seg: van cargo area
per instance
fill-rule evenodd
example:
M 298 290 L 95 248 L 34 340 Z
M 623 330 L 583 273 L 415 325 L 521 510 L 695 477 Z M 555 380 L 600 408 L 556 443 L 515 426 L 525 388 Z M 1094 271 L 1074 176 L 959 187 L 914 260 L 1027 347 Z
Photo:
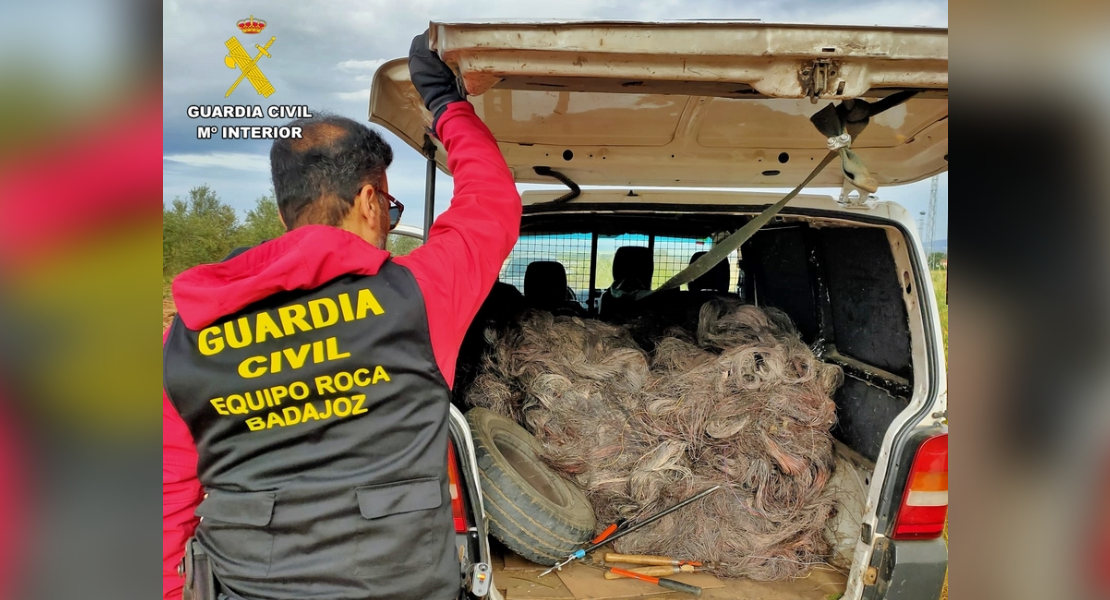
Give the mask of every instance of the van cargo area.
M 890 222 L 881 223 L 874 213 L 861 212 L 855 221 L 803 207 L 835 204 L 829 197 L 801 196 L 773 224 L 766 227 L 729 258 L 729 289 L 741 302 L 780 309 L 791 318 L 803 342 L 825 361 L 842 367 L 846 379 L 836 393 L 837 423 L 833 433 L 845 446 L 872 462 L 877 460 L 890 423 L 908 406 L 916 386 L 912 327 L 920 331 L 917 352 L 925 355 L 924 326 L 919 311 L 919 286 L 928 286 L 928 275 L 913 268 L 912 243 Z M 602 293 L 613 283 L 612 268 L 617 248 L 632 246 L 650 248 L 654 265 L 652 285 L 657 287 L 687 266 L 692 255 L 710 249 L 715 241 L 743 226 L 749 219 L 777 197 L 771 194 L 749 194 L 648 191 L 615 192 L 589 191 L 569 204 L 551 204 L 555 194 L 534 191 L 524 194 L 526 209 L 520 240 L 507 261 L 500 280 L 523 292 L 526 267 L 535 262 L 559 262 L 566 270 L 567 286 L 591 316 L 597 316 Z M 472 345 L 460 359 L 460 375 L 455 389 L 466 390 L 482 357 Z M 479 312 L 479 327 L 504 321 L 492 305 Z M 884 204 L 879 212 L 904 211 L 900 206 Z
M 771 582 L 718 578 L 706 573 L 679 576 L 706 583 L 703 597 L 828 598 L 844 593 L 864 524 L 864 517 L 884 439 L 897 416 L 909 406 L 916 386 L 912 330 L 924 330 L 917 308 L 920 274 L 912 266 L 911 242 L 892 222 L 824 213 L 817 207 L 836 204 L 828 197 L 805 196 L 728 258 L 727 294 L 741 303 L 782 310 L 791 318 L 802 342 L 823 362 L 840 367 L 845 377 L 833 396 L 837 416 L 833 427 L 835 471 L 824 492 L 836 499 L 836 509 L 824 532 L 833 549 L 823 564 L 808 565 L 800 577 Z M 589 190 L 575 201 L 556 206 L 548 203 L 551 193 L 526 192 L 521 240 L 503 267 L 501 282 L 525 292 L 528 267 L 535 263 L 560 263 L 566 272 L 567 298 L 581 309 L 580 318 L 596 318 L 605 310 L 601 296 L 612 283 L 616 249 L 632 246 L 650 250 L 654 269 L 652 287 L 656 288 L 688 264 L 692 256 L 744 225 L 771 195 L 648 191 L 619 193 Z M 557 576 L 535 577 L 543 570 L 504 548 L 494 562 L 495 583 L 507 598 L 616 598 L 676 594 L 642 582 L 605 580 L 597 568 L 577 563 Z M 475 391 L 474 380 L 487 367 L 498 342 L 495 332 L 507 327 L 505 306 L 488 305 L 481 311 L 462 354 L 456 389 Z M 672 296 L 679 305 L 695 296 L 685 290 Z M 884 204 L 880 211 L 901 211 L 900 207 Z M 639 327 L 652 315 L 637 315 Z M 686 518 L 699 518 L 696 506 Z M 732 204 L 722 205 L 725 195 Z
M 474 434 L 471 507 L 478 506 L 468 532 L 485 560 L 491 536 L 521 556 L 549 567 L 581 549 L 612 523 L 630 523 L 720 485 L 718 493 L 609 542 L 620 552 L 700 560 L 729 587 L 705 589 L 705 597 L 817 598 L 934 600 L 942 589 L 949 556 L 942 536 L 948 508 L 947 388 L 940 322 L 927 262 L 911 214 L 881 199 L 883 188 L 918 182 L 948 171 L 948 30 L 716 21 L 626 22 L 432 23 L 428 43 L 457 73 L 476 112 L 489 127 L 516 183 L 566 186 L 526 192 L 519 241 L 462 346 L 454 385 L 460 431 Z M 427 133 L 430 120 L 402 58 L 387 62 L 375 72 L 369 107 L 371 118 L 428 159 L 428 199 L 434 199 L 435 170 L 448 171 L 447 149 Z M 635 598 L 614 593 L 612 580 L 590 576 L 591 584 L 520 587 L 511 560 L 496 570 L 497 587 L 517 597 Z M 838 188 L 840 197 L 744 192 L 737 189 L 785 190 Z M 434 221 L 434 201 L 425 203 L 426 224 Z

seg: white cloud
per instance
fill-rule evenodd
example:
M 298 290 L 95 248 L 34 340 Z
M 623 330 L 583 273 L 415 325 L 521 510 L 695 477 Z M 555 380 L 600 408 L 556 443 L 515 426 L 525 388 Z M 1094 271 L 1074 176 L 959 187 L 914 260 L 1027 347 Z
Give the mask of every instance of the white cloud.
M 376 59 L 372 60 L 346 60 L 337 64 L 337 70 L 355 74 L 343 76 L 349 81 L 361 83 L 372 82 L 377 69 L 386 63 L 387 59 Z M 349 92 L 341 92 L 333 94 L 338 99 L 344 101 L 361 101 L 369 99 L 370 89 Z
M 372 60 L 346 60 L 338 63 L 337 68 L 346 71 L 375 71 L 388 61 L 384 59 L 376 59 Z
M 270 172 L 269 156 L 262 154 L 257 154 L 222 152 L 214 152 L 205 154 L 176 154 L 163 156 L 163 160 L 191 167 L 211 168 L 215 167 L 236 170 Z
M 339 92 L 334 94 L 335 97 L 344 101 L 369 101 L 371 90 L 369 89 L 360 90 L 351 92 Z

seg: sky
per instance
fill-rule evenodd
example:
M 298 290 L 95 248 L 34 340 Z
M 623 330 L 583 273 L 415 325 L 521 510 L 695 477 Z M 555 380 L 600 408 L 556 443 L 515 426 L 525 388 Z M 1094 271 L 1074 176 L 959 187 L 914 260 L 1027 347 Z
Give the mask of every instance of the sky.
M 201 120 L 187 117 L 188 106 L 221 104 L 306 105 L 367 123 L 370 88 L 375 69 L 389 59 L 406 56 L 412 37 L 426 29 L 430 21 L 491 21 L 511 19 L 609 20 L 760 19 L 766 22 L 787 22 L 948 27 L 948 3 L 934 0 L 890 0 L 874 2 L 839 0 L 759 0 L 740 2 L 725 0 L 658 0 L 638 2 L 607 0 L 568 0 L 538 2 L 515 0 L 454 0 L 450 2 L 375 0 L 280 3 L 265 1 L 188 0 L 163 1 L 163 202 L 186 196 L 191 188 L 207 183 L 224 201 L 242 212 L 252 207 L 258 197 L 271 193 L 268 159 L 269 140 L 197 140 L 197 125 L 245 124 L 274 126 L 288 120 L 261 119 Z M 388 131 L 378 128 L 395 150 L 395 160 L 389 172 L 390 193 L 406 204 L 405 224 L 422 225 L 425 160 Z M 236 35 L 254 57 L 254 44 L 276 37 L 268 57 L 258 63 L 278 91 L 267 99 L 257 95 L 248 86 L 225 100 L 224 95 L 237 74 L 223 65 L 226 39 Z M 916 216 L 928 207 L 930 186 L 928 181 L 880 190 L 879 198 L 903 204 Z M 948 173 L 941 176 L 936 229 L 937 240 L 947 238 L 948 210 Z M 239 33 L 235 22 L 252 15 L 268 23 L 263 35 L 249 36 Z M 440 174 L 437 186 L 436 209 L 446 209 L 450 196 L 450 177 Z

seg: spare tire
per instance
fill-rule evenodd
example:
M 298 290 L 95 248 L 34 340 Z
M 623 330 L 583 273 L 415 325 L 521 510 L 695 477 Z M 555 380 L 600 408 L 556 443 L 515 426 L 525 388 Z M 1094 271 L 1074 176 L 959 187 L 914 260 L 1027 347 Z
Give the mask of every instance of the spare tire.
M 491 533 L 511 550 L 533 562 L 549 566 L 555 564 L 583 546 L 591 539 L 597 525 L 591 504 L 581 490 L 543 464 L 539 458 L 542 448 L 538 440 L 513 421 L 489 410 L 476 408 L 466 414 L 473 434 L 485 507 Z

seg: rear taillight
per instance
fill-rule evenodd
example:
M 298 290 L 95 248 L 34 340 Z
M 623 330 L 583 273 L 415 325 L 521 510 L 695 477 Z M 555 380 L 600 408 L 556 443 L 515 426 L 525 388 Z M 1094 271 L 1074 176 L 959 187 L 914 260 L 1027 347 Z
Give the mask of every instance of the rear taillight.
M 449 486 L 452 508 L 452 512 L 455 531 L 458 533 L 466 533 L 468 530 L 467 516 L 461 478 L 459 472 L 456 454 L 453 443 L 449 441 L 448 448 L 448 464 Z
M 911 469 L 901 507 L 896 520 L 892 537 L 899 540 L 932 539 L 940 537 L 943 533 L 947 517 L 949 501 L 948 494 L 948 434 L 942 434 L 925 441 L 918 451 Z

